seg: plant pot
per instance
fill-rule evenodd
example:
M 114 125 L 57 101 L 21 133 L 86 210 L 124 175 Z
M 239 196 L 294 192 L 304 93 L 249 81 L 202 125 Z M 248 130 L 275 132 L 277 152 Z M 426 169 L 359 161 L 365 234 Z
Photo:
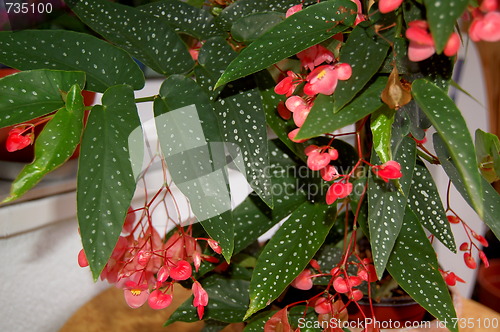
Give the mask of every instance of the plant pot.
M 500 258 L 490 260 L 490 264 L 489 268 L 485 268 L 485 266 L 481 265 L 478 272 L 477 281 L 477 286 L 478 298 L 479 302 L 485 305 L 498 312 L 500 312 Z
M 23 149 L 18 151 L 12 152 L 7 152 L 5 144 L 9 133 L 13 126 L 8 127 L 0 128 L 0 161 L 10 161 L 18 163 L 29 163 L 33 161 L 34 155 L 34 145 L 30 145 Z M 89 106 L 93 105 L 95 98 L 96 93 L 83 90 L 82 94 L 84 98 L 84 102 L 85 106 Z M 19 72 L 18 70 L 9 68 L 2 68 L 0 71 L 0 78 Z M 35 127 L 35 137 L 40 133 L 44 126 L 43 124 Z M 79 150 L 77 149 L 71 158 L 78 158 Z M 36 119 L 31 121 L 27 121 L 28 123 L 32 123 L 36 122 Z M 2 178 L 6 179 L 6 176 L 2 174 Z M 86 121 L 87 115 L 86 113 L 85 119 Z
M 373 302 L 373 308 L 375 316 L 378 320 L 383 322 L 388 321 L 397 321 L 402 323 L 409 322 L 421 321 L 427 311 L 411 298 L 407 296 L 393 299 L 382 299 L 380 303 Z M 349 320 L 361 320 L 364 316 L 371 317 L 371 309 L 368 300 L 362 299 L 359 303 L 362 312 L 354 305 L 349 308 Z M 362 311 L 364 313 L 363 317 Z

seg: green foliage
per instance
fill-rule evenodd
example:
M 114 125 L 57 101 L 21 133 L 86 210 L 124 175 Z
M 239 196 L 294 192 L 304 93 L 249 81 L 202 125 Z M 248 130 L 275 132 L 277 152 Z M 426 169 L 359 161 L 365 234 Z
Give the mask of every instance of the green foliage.
M 392 137 L 392 128 L 394 120 L 395 115 L 395 111 L 385 106 L 373 113 L 370 119 L 370 126 L 373 138 L 373 148 L 377 154 L 381 163 L 384 163 L 392 159 L 391 139 Z
M 138 66 L 127 52 L 95 37 L 85 34 L 68 31 L 47 30 L 31 31 L 26 30 L 17 32 L 0 32 L 0 63 L 22 70 L 41 69 L 54 69 L 70 71 L 76 70 L 85 72 L 87 82 L 86 89 L 92 91 L 103 92 L 111 86 L 119 84 L 127 84 L 138 90 L 144 86 L 144 76 Z M 83 88 L 83 83 L 79 85 Z
M 142 146 L 142 131 L 134 100 L 133 89 L 128 86 L 114 86 L 106 91 L 102 99 L 102 105 L 95 106 L 90 114 L 82 140 L 79 163 L 77 197 L 78 219 L 83 246 L 95 281 L 99 276 L 111 254 L 120 234 L 126 214 L 136 187 L 137 169 L 141 167 L 143 155 Z
M 496 135 L 487 133 L 479 129 L 477 129 L 475 135 L 476 157 L 478 162 L 481 173 L 486 180 L 490 183 L 500 180 L 500 140 Z

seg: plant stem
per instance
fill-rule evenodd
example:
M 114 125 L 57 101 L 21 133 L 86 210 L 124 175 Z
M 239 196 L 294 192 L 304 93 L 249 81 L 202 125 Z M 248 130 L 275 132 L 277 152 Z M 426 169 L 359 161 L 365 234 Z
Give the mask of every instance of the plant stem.
M 151 102 L 155 100 L 155 99 L 159 97 L 158 95 L 153 95 L 155 96 L 144 97 L 135 99 L 135 102 L 138 103 L 147 102 Z

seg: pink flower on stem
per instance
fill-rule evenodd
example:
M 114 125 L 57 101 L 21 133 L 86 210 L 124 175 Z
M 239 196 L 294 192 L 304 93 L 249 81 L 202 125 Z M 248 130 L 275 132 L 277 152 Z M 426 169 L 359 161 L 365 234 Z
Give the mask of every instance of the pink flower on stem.
M 207 241 L 212 250 L 218 254 L 220 254 L 222 253 L 222 249 L 217 241 L 213 240 L 214 239 L 210 239 Z
M 332 312 L 332 301 L 329 299 L 325 297 L 321 297 L 317 299 L 314 305 L 315 312 L 321 315 L 322 314 L 328 314 Z
M 85 250 L 81 249 L 78 255 L 78 263 L 80 267 L 85 267 L 89 265 L 89 264 L 84 251 Z
M 481 11 L 485 12 L 496 11 L 499 7 L 499 1 L 497 0 L 482 0 L 480 7 L 479 7 Z
M 167 307 L 171 304 L 173 298 L 172 295 L 163 293 L 163 292 L 158 289 L 157 289 L 152 292 L 151 293 L 148 298 L 148 303 L 151 308 L 157 310 L 163 309 Z
M 331 165 L 328 165 L 326 166 L 320 170 L 321 177 L 326 181 L 331 181 L 337 179 L 339 176 L 339 174 L 335 166 Z
M 328 190 L 326 196 L 326 203 L 329 205 L 334 203 L 337 199 L 341 199 L 347 197 L 352 191 L 353 187 L 352 183 L 349 182 L 345 183 L 340 182 L 336 182 L 331 185 Z
M 391 160 L 379 166 L 373 166 L 372 169 L 374 173 L 384 181 L 387 182 L 391 179 L 397 179 L 402 177 L 401 169 L 401 165 L 398 162 Z
M 468 267 L 471 269 L 475 269 L 477 266 L 477 264 L 475 260 L 469 252 L 465 252 L 463 257 L 466 265 Z
M 198 281 L 195 281 L 192 286 L 192 290 L 194 297 L 193 304 L 197 309 L 198 316 L 200 320 L 203 318 L 205 305 L 206 306 L 208 303 L 208 293 L 206 292 Z
M 302 10 L 303 6 L 302 4 L 298 4 L 298 5 L 293 6 L 288 9 L 286 13 L 286 18 L 287 18 L 292 15 Z
M 293 72 L 292 71 L 288 71 L 287 73 L 287 77 L 283 79 L 275 86 L 274 90 L 276 94 L 285 95 L 288 97 L 290 97 L 300 82 L 300 78 Z
M 430 32 L 428 22 L 421 20 L 417 20 L 409 23 L 409 27 L 406 31 L 406 36 L 410 42 L 408 52 L 408 56 L 411 61 L 416 62 L 424 60 L 432 56 L 436 51 L 434 41 Z M 460 47 L 460 39 L 457 33 L 454 32 L 450 37 L 445 47 L 444 52 L 445 55 L 450 57 L 456 55 Z
M 320 170 L 325 167 L 330 163 L 331 159 L 330 155 L 326 152 L 313 152 L 308 155 L 307 161 L 307 165 L 311 170 L 316 171 Z
M 9 131 L 8 137 L 6 141 L 6 148 L 8 152 L 12 152 L 17 151 L 23 149 L 34 142 L 34 135 L 31 131 L 29 134 L 23 135 L 26 131 L 26 127 L 15 127 Z
M 354 25 L 357 25 L 362 22 L 366 20 L 366 19 L 362 12 L 362 6 L 360 0 L 350 0 L 353 2 L 357 5 L 357 15 L 356 19 L 354 23 Z
M 384 14 L 391 12 L 399 8 L 403 1 L 404 0 L 380 0 L 379 3 L 379 11 Z
M 484 15 L 480 14 L 474 15 L 475 17 L 469 28 L 469 35 L 472 40 L 476 42 L 483 40 L 489 42 L 500 41 L 500 12 L 491 11 Z
M 148 300 L 149 294 L 148 285 L 144 283 L 139 283 L 130 280 L 125 283 L 124 296 L 126 302 L 130 307 L 135 309 L 140 307 Z
M 312 107 L 312 104 L 308 104 L 304 99 L 298 96 L 291 96 L 286 100 L 285 105 L 293 114 L 294 123 L 299 127 L 301 127 L 305 121 Z
M 352 75 L 352 67 L 347 63 L 338 63 L 335 67 L 337 71 L 339 80 L 348 80 Z
M 298 289 L 303 290 L 308 290 L 312 288 L 313 286 L 313 282 L 311 277 L 312 273 L 310 269 L 306 269 L 303 271 L 292 281 L 291 286 Z
M 318 67 L 311 72 L 307 77 L 307 82 L 304 87 L 304 93 L 310 96 L 314 96 L 320 93 L 325 95 L 329 95 L 333 94 L 336 88 L 338 80 L 338 72 L 333 65 L 324 65 Z
M 308 48 L 305 50 L 298 53 L 297 56 L 301 62 L 303 67 L 312 71 L 315 67 L 325 62 L 330 63 L 335 60 L 333 53 L 326 48 L 321 45 L 317 44 Z
M 185 260 L 181 260 L 177 262 L 175 266 L 170 269 L 169 274 L 170 272 L 170 277 L 175 280 L 185 280 L 192 276 L 192 268 L 190 264 L 186 261 Z

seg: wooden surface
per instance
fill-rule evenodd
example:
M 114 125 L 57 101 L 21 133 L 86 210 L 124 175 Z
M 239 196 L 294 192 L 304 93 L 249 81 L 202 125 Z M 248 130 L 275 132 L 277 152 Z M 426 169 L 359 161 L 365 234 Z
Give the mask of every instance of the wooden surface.
M 150 332 L 198 332 L 204 327 L 203 322 L 189 323 L 177 322 L 167 327 L 162 326 L 174 310 L 189 297 L 192 293 L 178 286 L 174 292 L 174 300 L 168 308 L 157 311 L 150 309 L 147 304 L 137 309 L 130 309 L 123 298 L 123 291 L 116 288 L 110 288 L 97 296 L 79 309 L 66 323 L 60 332 L 100 332 L 104 331 L 137 332 L 145 331 Z M 468 299 L 463 299 L 462 306 L 462 313 L 460 322 L 465 324 L 469 323 L 472 327 L 461 328 L 459 332 L 493 332 L 500 331 L 500 328 L 484 328 L 485 321 L 497 319 L 500 325 L 500 314 L 478 303 Z M 227 327 L 223 332 L 232 332 L 241 331 L 241 325 Z

